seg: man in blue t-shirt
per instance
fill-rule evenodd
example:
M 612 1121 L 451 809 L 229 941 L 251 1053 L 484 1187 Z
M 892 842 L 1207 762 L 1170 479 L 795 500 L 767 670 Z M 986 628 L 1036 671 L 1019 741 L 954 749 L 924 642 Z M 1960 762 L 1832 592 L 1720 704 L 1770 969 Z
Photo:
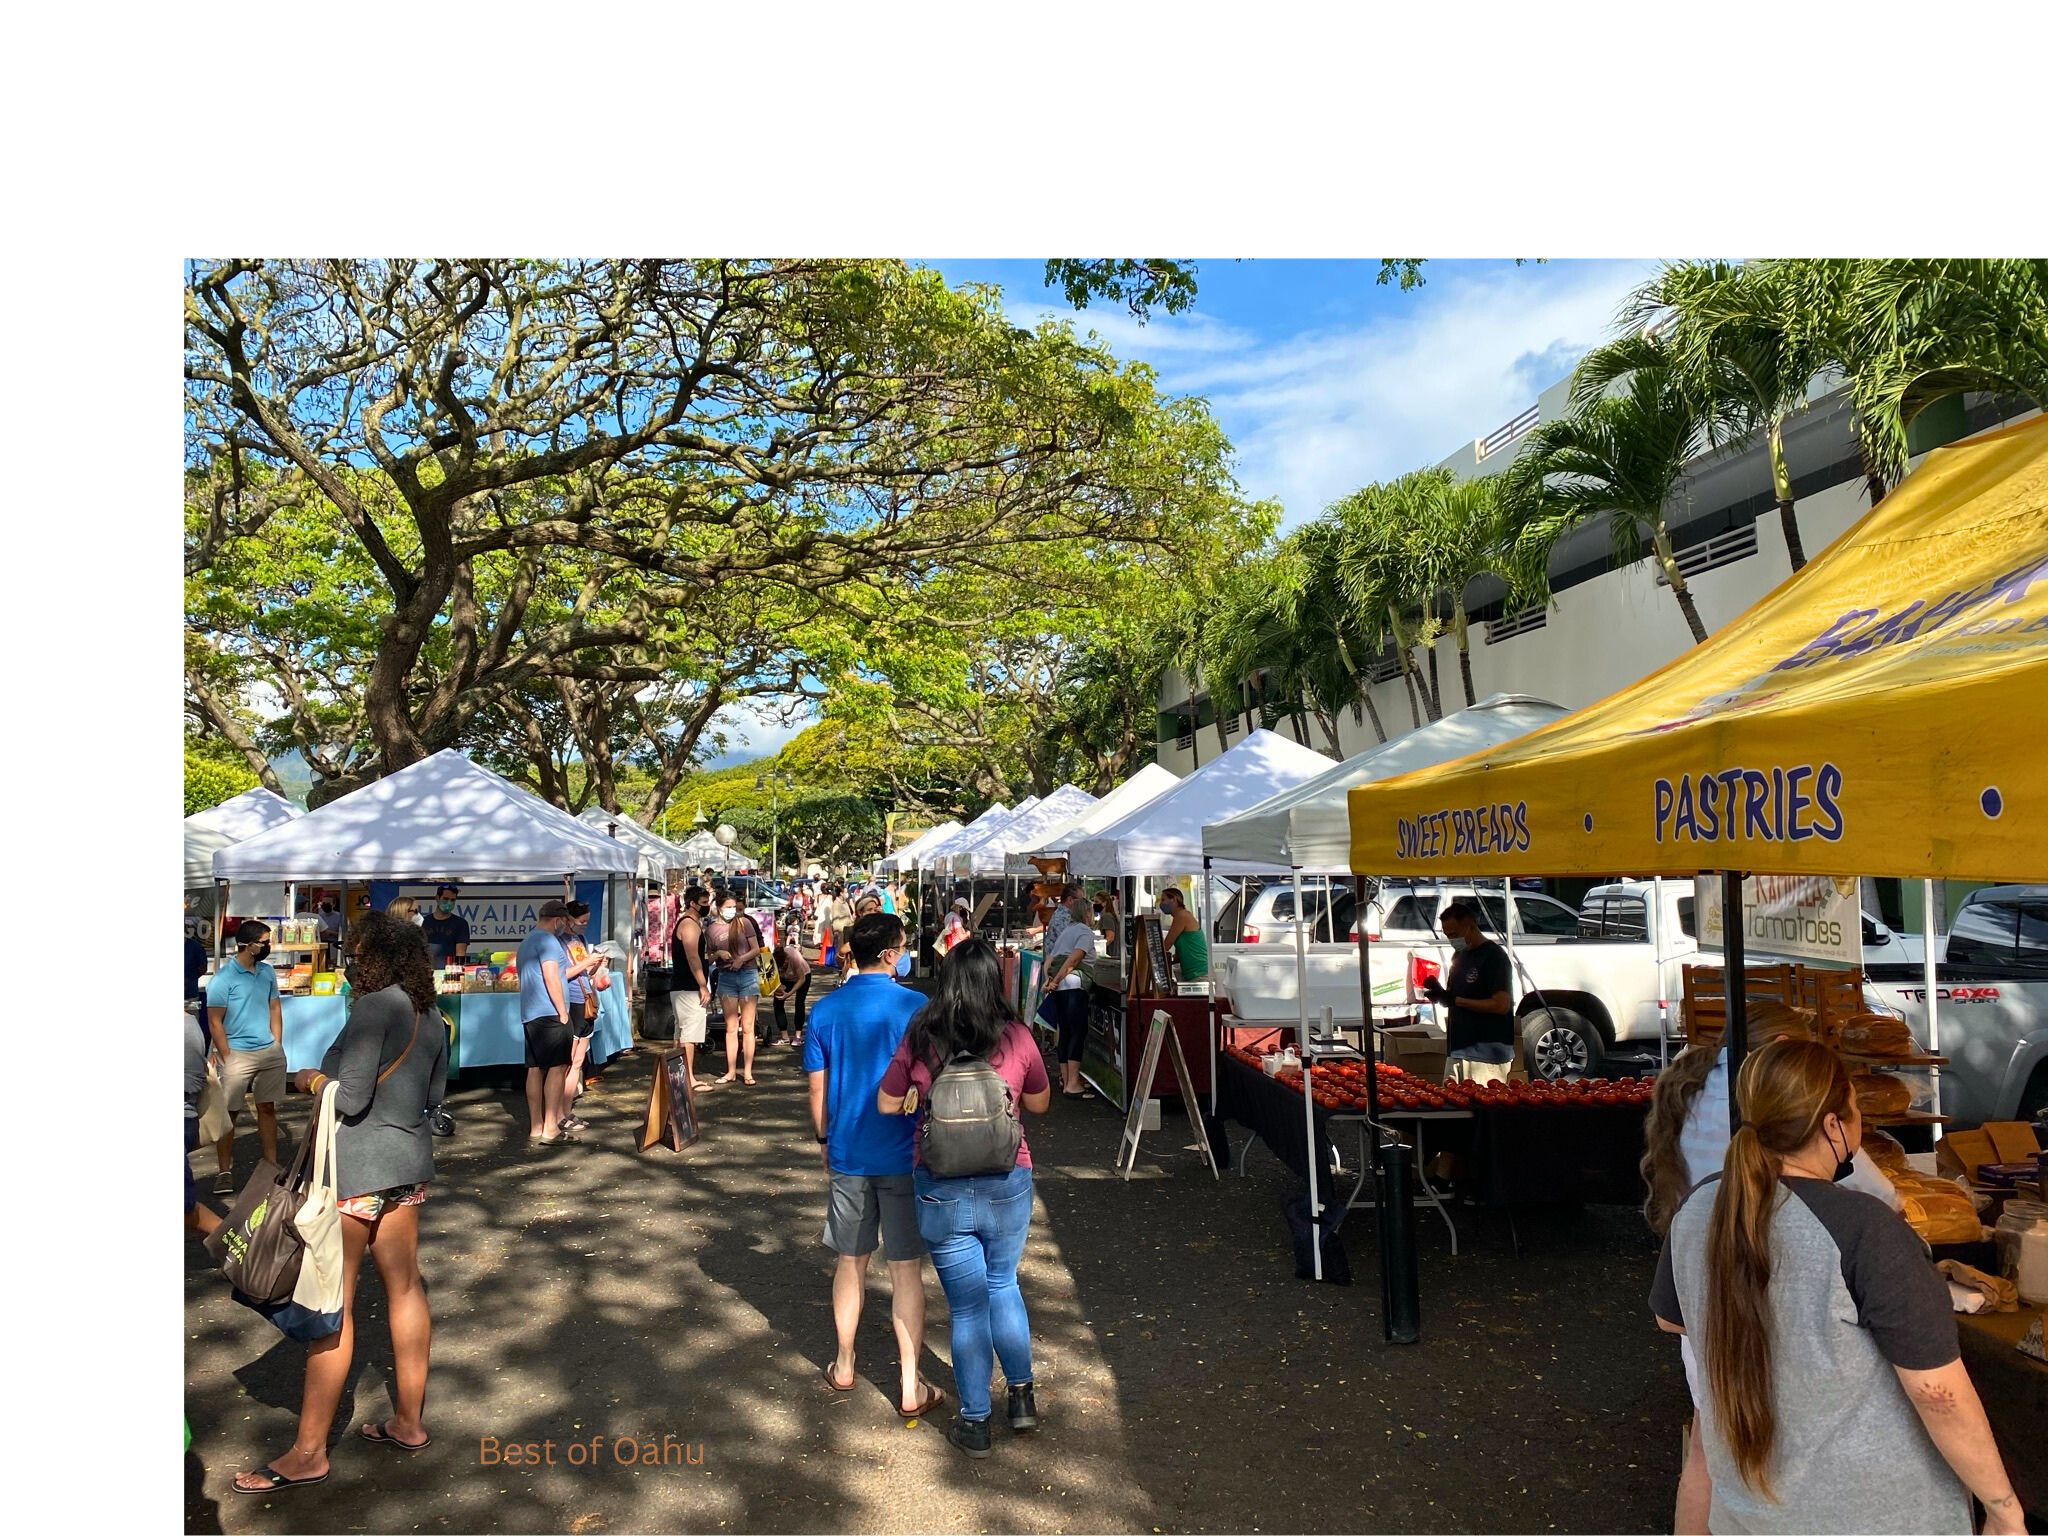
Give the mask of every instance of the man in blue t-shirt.
M 521 1014 L 525 1037 L 526 1093 L 530 1122 L 530 1141 L 549 1147 L 565 1138 L 560 1123 L 565 1113 L 564 1090 L 571 1055 L 570 1008 L 566 991 L 566 976 L 570 962 L 563 940 L 571 921 L 567 904 L 553 898 L 539 907 L 536 927 L 521 940 L 516 960 Z
M 275 1163 L 278 1159 L 277 1107 L 286 1092 L 286 1060 L 282 1042 L 281 998 L 273 969 L 265 961 L 271 949 L 268 926 L 253 918 L 241 922 L 236 934 L 237 950 L 233 959 L 221 966 L 207 987 L 206 1002 L 209 1040 L 220 1061 L 219 1070 L 231 1123 L 228 1133 L 217 1142 L 218 1172 L 214 1193 L 235 1193 L 232 1173 L 233 1125 L 245 1101 L 254 1103 L 263 1157 Z
M 854 1346 L 864 1298 L 866 1269 L 880 1237 L 890 1277 L 893 1319 L 901 1350 L 899 1407 L 905 1415 L 928 1413 L 940 1397 L 918 1374 L 924 1327 L 923 1256 L 911 1176 L 914 1117 L 881 1115 L 876 1096 L 886 1069 L 925 998 L 894 981 L 895 964 L 905 949 L 905 927 L 895 915 L 875 912 L 856 920 L 845 940 L 855 972 L 813 1007 L 804 1047 L 812 1117 L 828 1179 L 828 1202 L 823 1241 L 838 1257 L 831 1286 L 837 1351 L 824 1373 L 835 1392 L 853 1389 Z

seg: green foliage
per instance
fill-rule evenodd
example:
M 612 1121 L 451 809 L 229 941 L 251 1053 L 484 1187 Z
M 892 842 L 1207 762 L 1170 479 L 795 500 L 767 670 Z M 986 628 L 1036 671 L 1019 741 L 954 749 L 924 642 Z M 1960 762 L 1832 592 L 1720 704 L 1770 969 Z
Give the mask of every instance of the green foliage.
M 257 776 L 233 754 L 212 743 L 197 740 L 188 736 L 185 741 L 184 762 L 184 815 L 190 816 L 211 808 L 257 785 Z

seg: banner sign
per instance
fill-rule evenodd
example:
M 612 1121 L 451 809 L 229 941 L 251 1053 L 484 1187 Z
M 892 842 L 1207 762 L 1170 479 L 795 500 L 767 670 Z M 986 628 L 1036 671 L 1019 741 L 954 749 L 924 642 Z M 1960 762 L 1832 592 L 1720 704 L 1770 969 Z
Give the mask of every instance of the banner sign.
M 516 950 L 521 940 L 537 925 L 539 906 L 551 899 L 562 899 L 562 881 L 541 883 L 459 884 L 453 910 L 468 922 L 471 935 L 468 952 L 472 960 L 498 950 Z M 435 912 L 435 882 L 375 882 L 370 885 L 370 903 L 380 910 L 400 895 L 415 897 L 423 914 Z M 588 931 L 592 943 L 601 941 L 605 934 L 603 905 L 605 889 L 604 880 L 576 881 L 575 896 L 592 907 Z
M 1862 960 L 1859 881 L 1821 876 L 1758 876 L 1744 878 L 1742 917 L 1746 957 L 1769 955 L 1809 959 L 1844 968 L 1860 968 Z M 1699 941 L 1703 948 L 1723 948 L 1723 917 L 1720 878 L 1703 876 L 1696 880 L 1696 907 L 1699 914 Z

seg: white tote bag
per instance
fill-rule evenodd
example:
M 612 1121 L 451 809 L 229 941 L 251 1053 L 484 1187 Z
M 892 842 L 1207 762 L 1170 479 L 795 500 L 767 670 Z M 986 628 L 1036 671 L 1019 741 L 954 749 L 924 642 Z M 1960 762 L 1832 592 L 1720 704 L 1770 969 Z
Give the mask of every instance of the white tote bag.
M 322 1329 L 316 1336 L 339 1330 L 343 1297 L 343 1248 L 337 1193 L 335 1154 L 337 1119 L 334 1101 L 337 1084 L 323 1084 L 310 1133 L 315 1137 L 311 1184 L 293 1222 L 305 1244 L 304 1257 L 292 1297 L 293 1304 L 333 1325 Z
M 197 1130 L 198 1144 L 203 1147 L 213 1146 L 232 1131 L 234 1122 L 227 1110 L 225 1091 L 218 1074 L 210 1061 L 206 1068 L 206 1079 L 197 1101 Z

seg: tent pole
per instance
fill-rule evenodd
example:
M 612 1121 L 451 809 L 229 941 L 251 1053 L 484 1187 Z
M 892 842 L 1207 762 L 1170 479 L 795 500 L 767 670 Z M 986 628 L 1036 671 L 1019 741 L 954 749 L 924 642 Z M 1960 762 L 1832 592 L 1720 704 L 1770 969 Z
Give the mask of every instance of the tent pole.
M 1650 937 L 1653 945 L 1653 963 L 1656 969 L 1656 984 L 1659 1027 L 1659 1071 L 1663 1071 L 1668 1065 L 1669 1003 L 1665 981 L 1664 931 L 1662 921 L 1662 877 L 1653 876 L 1651 882 L 1652 895 L 1649 910 Z
M 1738 1089 L 1739 1074 L 1748 1050 L 1745 937 L 1742 900 L 1744 879 L 1739 871 L 1722 871 L 1722 919 L 1724 962 L 1724 993 L 1727 1015 L 1725 1035 L 1728 1060 L 1729 1121 L 1731 1133 L 1742 1125 Z
M 1210 1092 L 1210 1112 L 1213 1119 L 1219 1112 L 1219 1058 L 1220 1020 L 1217 1008 L 1216 966 L 1213 959 L 1209 967 L 1207 1004 L 1211 1087 Z M 1210 931 L 1211 919 L 1209 911 L 1211 859 L 1205 852 L 1202 863 L 1201 889 L 1198 893 L 1197 912 L 1206 951 L 1213 936 Z
M 1930 878 L 1923 881 L 1923 978 L 1927 1015 L 1927 1050 L 1932 1055 L 1940 1055 L 1936 945 L 1936 882 Z M 1932 1109 L 1938 1116 L 1941 1112 L 1940 1067 L 1929 1068 L 1933 1096 Z M 1937 1122 L 1933 1127 L 1933 1137 L 1939 1141 L 1943 1127 Z
M 220 961 L 224 956 L 225 924 L 230 896 L 230 881 L 215 879 L 216 908 L 214 916 L 215 946 L 215 961 Z
M 1321 1246 L 1321 1210 L 1315 1137 L 1312 1061 L 1309 1048 L 1306 994 L 1306 926 L 1299 866 L 1292 866 L 1291 872 L 1294 900 L 1298 1018 L 1298 1038 L 1301 1061 L 1308 1171 L 1313 1275 L 1319 1282 L 1323 1277 Z

